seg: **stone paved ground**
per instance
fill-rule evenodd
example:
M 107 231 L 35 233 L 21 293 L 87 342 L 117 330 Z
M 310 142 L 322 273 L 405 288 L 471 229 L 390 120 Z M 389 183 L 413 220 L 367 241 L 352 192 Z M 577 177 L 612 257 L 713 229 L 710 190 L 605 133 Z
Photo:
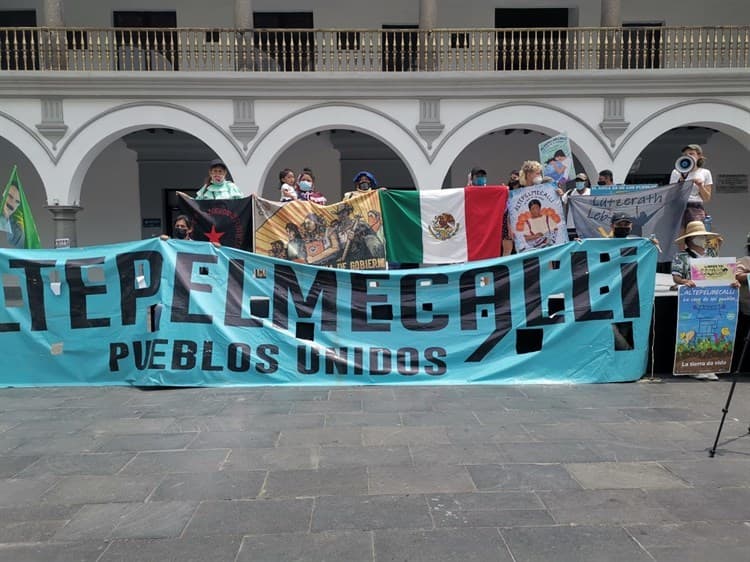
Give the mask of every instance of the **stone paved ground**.
M 0 389 L 0 560 L 5 561 L 320 561 L 621 561 L 749 561 L 750 552 L 750 378 L 740 380 L 717 458 L 707 457 L 729 387 L 729 383 L 667 380 L 663 384 L 497 387 L 375 387 L 142 390 L 127 388 Z

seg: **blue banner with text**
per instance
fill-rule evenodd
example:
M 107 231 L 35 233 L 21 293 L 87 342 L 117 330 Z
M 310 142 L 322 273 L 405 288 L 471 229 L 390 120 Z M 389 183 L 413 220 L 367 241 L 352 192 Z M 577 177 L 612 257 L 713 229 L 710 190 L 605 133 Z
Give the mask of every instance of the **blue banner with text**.
M 0 250 L 0 350 L 7 366 L 0 370 L 1 386 L 70 385 L 204 386 L 234 385 L 429 384 L 589 383 L 638 380 L 645 370 L 653 302 L 656 247 L 645 239 L 593 239 L 559 245 L 509 257 L 448 266 L 374 272 L 321 268 L 200 242 L 156 239 L 104 246 L 55 250 Z

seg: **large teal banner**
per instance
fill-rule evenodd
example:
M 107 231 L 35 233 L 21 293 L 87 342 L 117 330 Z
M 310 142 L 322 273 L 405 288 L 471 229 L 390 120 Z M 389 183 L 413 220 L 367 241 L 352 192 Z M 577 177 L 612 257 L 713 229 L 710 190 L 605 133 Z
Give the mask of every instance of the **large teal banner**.
M 63 250 L 0 250 L 0 272 L 3 286 L 0 296 L 0 386 L 63 385 L 130 385 L 147 386 L 391 384 L 564 383 L 635 381 L 645 372 L 657 249 L 644 239 L 598 239 L 570 243 L 514 256 L 459 265 L 379 272 L 319 268 L 198 242 L 149 240 L 115 245 Z

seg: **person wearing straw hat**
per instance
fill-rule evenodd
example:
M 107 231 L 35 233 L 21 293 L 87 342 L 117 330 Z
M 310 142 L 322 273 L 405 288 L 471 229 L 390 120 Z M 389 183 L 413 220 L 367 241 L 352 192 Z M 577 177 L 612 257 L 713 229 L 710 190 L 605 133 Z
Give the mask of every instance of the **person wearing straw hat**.
M 673 280 L 676 285 L 684 285 L 690 287 L 696 286 L 690 275 L 690 260 L 707 257 L 717 257 L 719 248 L 724 239 L 719 234 L 706 231 L 703 221 L 691 221 L 686 226 L 684 234 L 674 241 L 678 244 L 684 240 L 685 250 L 677 253 L 673 260 L 671 269 Z

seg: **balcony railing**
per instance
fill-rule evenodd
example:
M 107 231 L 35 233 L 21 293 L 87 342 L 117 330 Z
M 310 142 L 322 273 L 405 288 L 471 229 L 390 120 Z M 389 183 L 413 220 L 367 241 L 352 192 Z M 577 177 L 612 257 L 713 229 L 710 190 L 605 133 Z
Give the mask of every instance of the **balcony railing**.
M 476 71 L 538 71 L 588 69 L 750 68 L 750 26 L 722 27 L 660 27 L 520 29 L 352 30 L 268 29 L 247 30 L 174 28 L 170 29 L 10 28 L 0 28 L 0 68 L 4 70 L 49 71 L 244 71 L 290 72 L 307 71 L 345 72 Z

